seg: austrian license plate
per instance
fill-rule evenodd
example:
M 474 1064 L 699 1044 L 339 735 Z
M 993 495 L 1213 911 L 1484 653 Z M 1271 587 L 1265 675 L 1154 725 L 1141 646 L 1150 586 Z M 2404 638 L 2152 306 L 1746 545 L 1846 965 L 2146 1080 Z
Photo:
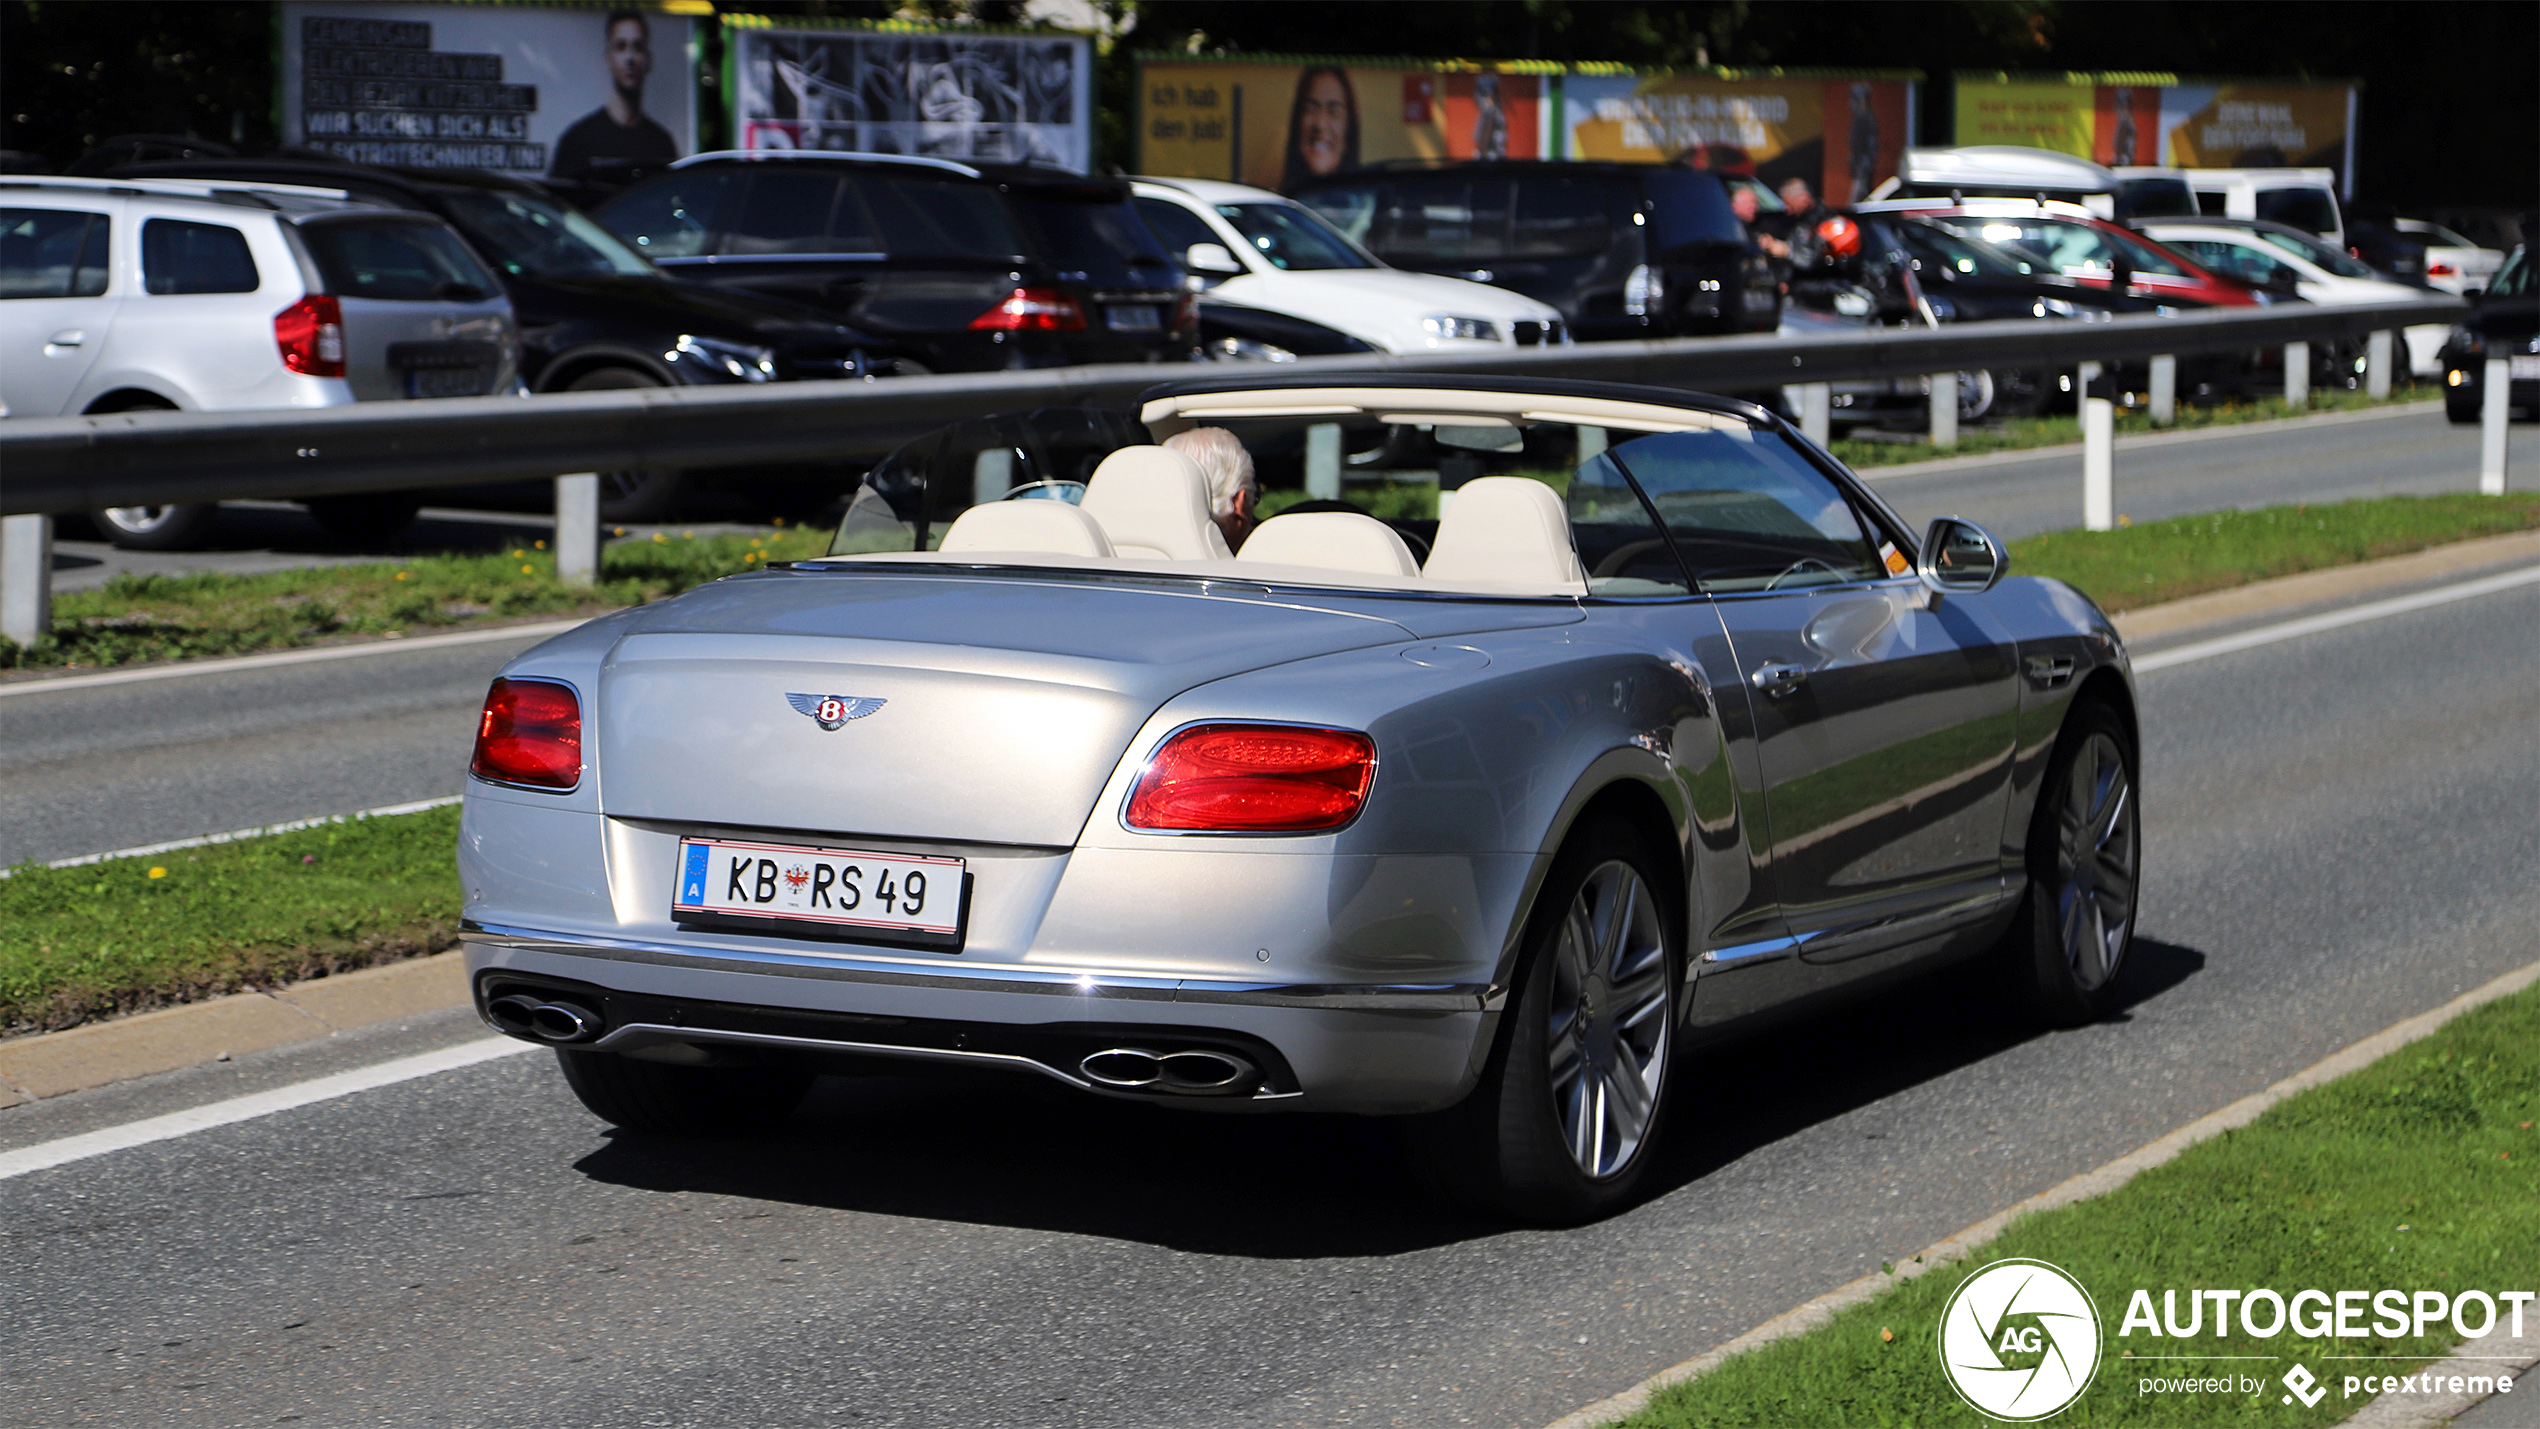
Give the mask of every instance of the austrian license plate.
M 673 908 L 674 922 L 753 928 L 787 935 L 898 942 L 957 948 L 962 938 L 967 884 L 964 859 L 704 838 L 681 840 Z
M 1113 331 L 1154 332 L 1163 329 L 1161 308 L 1150 305 L 1121 305 L 1105 307 L 1106 327 Z
M 2509 358 L 2509 379 L 2516 381 L 2540 379 L 2540 355 L 2514 355 Z
M 436 398 L 486 395 L 490 389 L 490 370 L 479 367 L 410 368 L 406 375 L 408 396 L 414 398 Z

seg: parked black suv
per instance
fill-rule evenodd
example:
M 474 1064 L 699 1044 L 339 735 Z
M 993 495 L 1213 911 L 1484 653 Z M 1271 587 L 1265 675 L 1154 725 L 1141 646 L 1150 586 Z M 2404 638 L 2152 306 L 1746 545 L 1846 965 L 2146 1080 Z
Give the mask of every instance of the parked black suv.
M 1301 185 L 1293 196 L 1316 209 L 1391 265 L 1492 283 L 1557 306 L 1578 341 L 1773 330 L 1780 309 L 1777 282 L 1768 260 L 1752 246 L 1718 175 L 1678 167 L 1596 162 L 1506 161 L 1428 167 L 1386 166 L 1350 171 Z
M 1127 183 L 1046 169 L 814 151 L 758 151 L 698 155 L 608 201 L 594 217 L 676 277 L 810 304 L 889 341 L 932 371 L 955 371 L 1187 359 L 1196 342 L 1196 325 L 1181 271 L 1135 214 Z
M 2487 360 L 2498 356 L 2508 359 L 2509 405 L 2540 418 L 2540 283 L 2528 245 L 2516 246 L 2483 292 L 2472 297 L 2473 308 L 2451 330 L 2443 350 L 2446 413 L 2452 423 L 2467 424 L 2482 420 Z

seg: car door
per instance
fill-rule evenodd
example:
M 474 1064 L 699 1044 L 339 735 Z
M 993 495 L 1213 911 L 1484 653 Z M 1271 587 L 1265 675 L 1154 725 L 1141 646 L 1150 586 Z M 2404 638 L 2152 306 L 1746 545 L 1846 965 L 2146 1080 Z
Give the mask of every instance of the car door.
M 13 207 L 0 211 L 0 399 L 11 416 L 53 416 L 70 411 L 79 388 L 106 342 L 119 301 L 109 294 L 112 206 L 101 202 L 92 207 L 60 208 Z
M 1909 540 L 1883 511 L 1825 470 L 1782 433 L 1727 428 L 1655 435 L 1619 444 L 1609 455 L 1648 490 L 1680 555 L 1715 605 L 1750 695 L 1769 831 L 1767 863 L 1790 943 L 1751 954 L 1792 959 L 1794 966 L 1780 982 L 1795 991 L 1822 986 L 1942 948 L 1949 937 L 1992 918 L 2005 892 L 2001 851 L 2018 700 L 2012 640 L 1976 598 L 1932 596 L 1912 574 Z

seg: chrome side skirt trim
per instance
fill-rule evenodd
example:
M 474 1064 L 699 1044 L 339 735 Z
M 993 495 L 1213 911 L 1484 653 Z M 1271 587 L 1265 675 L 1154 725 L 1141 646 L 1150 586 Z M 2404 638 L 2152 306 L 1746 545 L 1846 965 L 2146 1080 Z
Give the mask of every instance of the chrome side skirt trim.
M 1715 964 L 1743 961 L 1767 961 L 1796 954 L 1808 942 L 1817 935 L 1812 933 L 1795 936 L 1785 936 L 1716 948 L 1704 953 L 1702 961 Z
M 486 946 L 637 963 L 972 992 L 1040 994 L 1118 1000 L 1335 1010 L 1443 1013 L 1497 1010 L 1507 990 L 1490 984 L 1283 984 L 1152 976 L 1115 970 L 958 965 L 936 960 L 920 963 L 878 957 L 815 955 L 718 947 L 696 947 L 471 923 L 462 923 L 463 941 Z

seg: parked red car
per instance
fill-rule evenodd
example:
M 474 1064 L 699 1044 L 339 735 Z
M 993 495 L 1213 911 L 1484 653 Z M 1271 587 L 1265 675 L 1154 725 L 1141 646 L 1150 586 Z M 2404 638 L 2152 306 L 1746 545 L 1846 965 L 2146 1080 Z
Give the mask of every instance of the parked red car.
M 2278 297 L 2202 267 L 2183 255 L 2068 203 L 1988 199 L 1956 203 L 1926 199 L 1878 202 L 1859 206 L 1862 212 L 1910 212 L 1925 216 L 1966 237 L 2009 247 L 2043 261 L 2054 271 L 2085 285 L 2106 290 L 2119 266 L 2130 272 L 2126 294 L 2159 305 L 2234 307 L 2265 305 Z

